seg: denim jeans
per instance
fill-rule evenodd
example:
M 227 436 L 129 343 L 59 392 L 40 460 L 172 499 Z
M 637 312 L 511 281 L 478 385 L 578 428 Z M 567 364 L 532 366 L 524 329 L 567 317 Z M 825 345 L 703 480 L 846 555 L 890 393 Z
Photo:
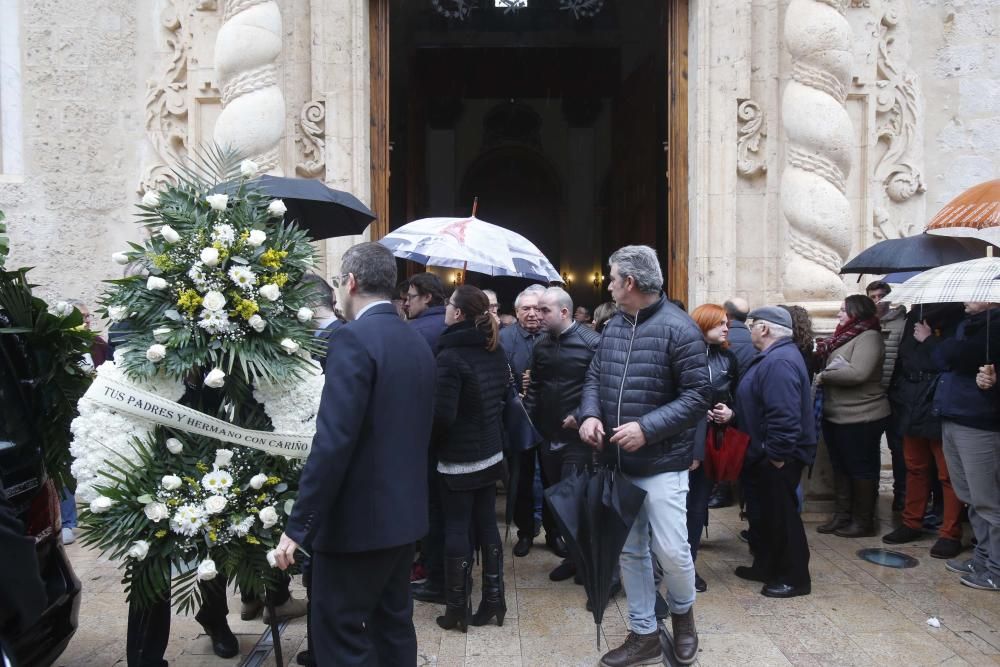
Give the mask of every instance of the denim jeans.
M 654 582 L 652 550 L 663 569 L 668 594 L 667 599 L 671 613 L 682 614 L 689 610 L 695 599 L 694 577 L 695 571 L 688 539 L 686 523 L 686 502 L 689 484 L 687 470 L 679 472 L 670 472 L 644 477 L 629 477 L 630 481 L 646 491 L 647 495 L 628 536 L 621 555 L 622 579 L 628 602 L 630 630 L 639 634 L 648 634 L 658 629 L 654 610 L 656 589 Z
M 76 528 L 78 519 L 75 495 L 67 489 L 63 489 L 60 505 L 60 509 L 62 524 L 62 528 Z

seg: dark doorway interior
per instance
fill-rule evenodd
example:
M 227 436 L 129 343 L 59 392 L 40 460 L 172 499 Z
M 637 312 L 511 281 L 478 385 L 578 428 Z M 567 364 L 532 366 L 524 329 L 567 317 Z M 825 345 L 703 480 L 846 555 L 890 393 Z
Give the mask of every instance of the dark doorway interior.
M 390 229 L 423 216 L 469 215 L 474 197 L 479 196 L 478 217 L 520 232 L 534 242 L 570 281 L 569 288 L 576 302 L 592 308 L 606 299 L 603 263 L 612 249 L 630 242 L 653 245 L 666 258 L 666 197 L 664 145 L 666 138 L 666 44 L 668 5 L 664 0 L 607 1 L 594 16 L 577 16 L 561 7 L 560 0 L 531 0 L 517 12 L 484 0 L 463 19 L 444 16 L 446 0 L 391 0 L 389 25 Z M 505 310 L 527 282 L 470 275 L 469 282 L 496 289 Z M 450 282 L 454 272 L 441 272 Z

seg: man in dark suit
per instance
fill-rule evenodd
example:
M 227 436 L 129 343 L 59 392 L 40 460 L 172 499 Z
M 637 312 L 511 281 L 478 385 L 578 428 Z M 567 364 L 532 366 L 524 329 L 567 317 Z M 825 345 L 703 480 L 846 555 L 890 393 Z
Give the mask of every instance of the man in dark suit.
M 299 495 L 275 553 L 278 566 L 284 569 L 294 562 L 294 553 L 300 544 L 312 546 L 312 620 L 316 664 L 415 666 L 417 651 L 409 581 L 414 542 L 428 532 L 427 450 L 430 437 L 435 375 L 435 360 L 421 336 L 398 317 L 391 301 L 396 283 L 396 261 L 384 245 L 361 242 L 343 254 L 340 281 L 340 300 L 349 323 L 331 335 L 326 364 L 329 371 L 319 410 L 312 450 L 301 475 Z

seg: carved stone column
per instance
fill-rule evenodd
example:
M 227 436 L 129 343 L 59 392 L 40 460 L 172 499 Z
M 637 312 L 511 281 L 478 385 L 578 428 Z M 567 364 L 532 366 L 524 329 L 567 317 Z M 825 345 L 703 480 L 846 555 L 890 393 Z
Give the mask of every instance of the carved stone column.
M 851 146 L 854 139 L 852 123 L 845 106 L 853 61 L 851 28 L 845 17 L 847 0 L 791 0 L 785 17 L 784 41 L 792 60 L 792 76 L 782 95 L 782 122 L 785 135 L 786 164 L 781 181 L 780 199 L 782 211 L 789 224 L 783 275 L 783 294 L 788 301 L 805 303 L 813 307 L 840 300 L 845 289 L 838 273 L 851 248 L 851 213 L 846 191 L 846 180 L 851 168 Z
M 285 100 L 278 80 L 276 62 L 282 48 L 282 20 L 278 4 L 275 0 L 226 0 L 224 22 L 217 35 L 215 49 L 215 65 L 222 94 L 223 109 L 216 122 L 214 133 L 215 142 L 221 147 L 234 149 L 244 156 L 255 160 L 265 172 L 282 174 L 279 144 L 285 130 Z

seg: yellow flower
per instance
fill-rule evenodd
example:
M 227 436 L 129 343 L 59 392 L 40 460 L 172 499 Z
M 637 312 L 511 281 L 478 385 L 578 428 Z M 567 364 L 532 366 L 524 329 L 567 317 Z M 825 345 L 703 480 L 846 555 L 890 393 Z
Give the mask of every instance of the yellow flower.
M 197 480 L 195 478 L 188 476 L 186 476 L 182 479 L 191 486 L 195 486 L 195 488 L 198 484 Z
M 155 537 L 161 539 L 167 535 L 167 531 L 162 529 L 155 532 Z
M 220 241 L 215 241 L 211 246 L 218 251 L 220 264 L 226 261 L 229 255 L 229 251 L 227 247 Z
M 179 500 L 175 498 L 167 499 L 166 503 L 168 506 L 175 507 L 179 505 Z
M 163 253 L 149 255 L 150 259 L 155 267 L 163 271 L 170 271 L 176 267 L 167 254 Z
M 281 251 L 270 249 L 261 254 L 260 263 L 265 267 L 275 269 L 280 268 L 283 259 L 288 256 L 288 251 Z
M 256 498 L 256 502 L 259 504 L 265 502 L 267 498 L 267 494 L 263 493 Z
M 235 308 L 230 315 L 238 315 L 245 320 L 248 320 L 259 311 L 259 306 L 256 301 L 249 299 L 243 299 L 237 296 L 234 300 Z
M 276 273 L 274 274 L 266 275 L 261 277 L 261 282 L 265 284 L 271 283 L 276 285 L 279 287 L 284 287 L 289 278 L 287 273 Z
M 207 473 L 209 469 L 207 465 L 202 461 L 200 461 L 196 463 L 196 467 L 199 471 L 203 473 Z
M 280 483 L 280 479 L 277 477 L 272 475 L 267 478 L 266 484 L 271 485 L 275 485 L 279 483 Z
M 185 311 L 190 317 L 202 303 L 203 299 L 194 289 L 189 289 L 181 292 L 177 301 L 178 307 Z
M 252 535 L 247 535 L 246 538 L 246 542 L 249 544 L 256 545 L 260 544 L 259 540 L 254 536 Z
M 214 530 L 210 530 L 208 534 L 208 537 L 211 542 L 216 542 L 217 540 L 217 534 Z

